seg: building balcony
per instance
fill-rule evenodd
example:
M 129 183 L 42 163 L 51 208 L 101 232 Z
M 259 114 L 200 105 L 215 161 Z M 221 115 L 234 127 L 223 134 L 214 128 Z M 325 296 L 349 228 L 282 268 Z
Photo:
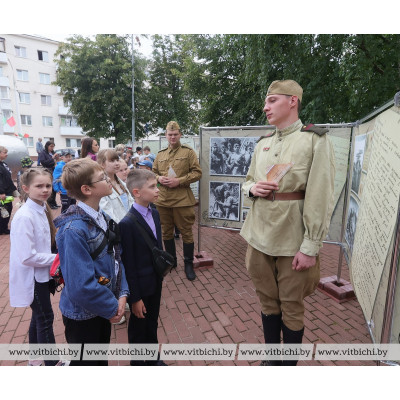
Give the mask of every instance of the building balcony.
M 59 109 L 58 114 L 63 116 L 70 115 L 70 111 L 69 107 L 61 106 L 59 106 Z
M 8 63 L 7 54 L 3 52 L 0 52 L 0 64 L 6 64 Z
M 11 127 L 6 123 L 3 127 L 3 132 L 6 133 L 14 133 L 14 128 L 16 127 Z
M 60 135 L 62 136 L 66 136 L 83 137 L 84 135 L 84 134 L 81 127 L 78 126 L 76 127 L 61 126 L 60 129 Z
M 0 79 L 0 86 L 7 87 L 11 86 L 10 85 L 9 82 L 9 78 L 4 76 L 1 76 Z M 0 54 L 2 54 L 1 52 Z
M 12 110 L 12 104 L 10 99 L 1 99 L 0 102 L 1 109 L 6 110 Z

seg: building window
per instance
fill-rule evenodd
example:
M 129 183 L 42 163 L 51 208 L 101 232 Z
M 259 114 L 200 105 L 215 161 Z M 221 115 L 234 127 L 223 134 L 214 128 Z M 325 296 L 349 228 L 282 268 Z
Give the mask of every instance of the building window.
M 63 99 L 63 103 L 64 107 L 70 107 L 71 105 L 71 101 L 67 100 L 64 98 Z
M 0 86 L 0 99 L 9 99 L 9 88 L 5 86 Z
M 71 147 L 80 148 L 81 146 L 81 139 L 73 139 L 67 138 L 66 141 L 66 147 Z
M 19 99 L 20 103 L 26 104 L 30 104 L 30 93 L 27 93 L 19 92 Z
M 44 51 L 38 50 L 38 58 L 40 61 L 49 62 L 49 59 L 48 52 Z
M 50 141 L 54 143 L 54 137 L 44 137 L 43 140 L 44 144 L 45 143 L 48 141 Z
M 10 110 L 2 110 L 4 119 L 7 121 L 10 117 L 11 119 L 12 113 L 12 111 Z
M 32 124 L 31 115 L 21 115 L 21 124 L 24 125 L 31 126 Z
M 4 38 L 0 38 L 0 52 L 5 52 L 5 40 Z
M 62 126 L 69 127 L 77 127 L 78 125 L 76 118 L 75 118 L 71 116 L 66 116 L 68 117 L 61 117 L 61 121 L 60 125 Z
M 49 116 L 42 116 L 42 120 L 43 126 L 45 126 L 52 127 L 53 125 L 53 118 Z
M 31 119 L 31 115 L 21 115 L 21 123 L 22 125 L 26 125 L 31 126 L 32 124 Z
M 40 83 L 45 84 L 50 84 L 50 74 L 43 73 L 39 73 Z
M 47 95 L 41 95 L 41 104 L 47 106 L 51 106 L 51 96 Z
M 28 81 L 29 79 L 28 71 L 26 70 L 18 70 L 17 68 L 17 79 L 21 81 Z
M 23 137 L 22 140 L 27 147 L 34 147 L 33 139 L 32 137 L 28 137 L 28 138 Z
M 4 76 L 3 75 L 3 67 L 0 66 L 0 77 Z
M 116 142 L 117 141 L 109 139 L 108 142 L 108 147 L 111 148 L 115 148 Z
M 15 53 L 17 57 L 21 57 L 26 58 L 26 48 L 24 47 L 19 46 L 15 46 Z

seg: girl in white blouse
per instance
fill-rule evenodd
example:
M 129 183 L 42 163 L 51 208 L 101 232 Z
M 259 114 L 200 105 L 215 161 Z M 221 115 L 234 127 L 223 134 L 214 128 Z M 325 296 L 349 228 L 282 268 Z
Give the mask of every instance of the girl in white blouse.
M 131 207 L 134 202 L 133 198 L 126 187 L 125 183 L 120 179 L 118 178 L 117 174 L 120 170 L 120 160 L 116 151 L 112 149 L 106 149 L 99 152 L 97 156 L 97 161 L 104 169 L 110 180 L 113 187 L 111 195 L 103 197 L 100 202 L 100 208 L 112 218 L 115 222 L 119 223 L 124 217 Z
M 16 212 L 11 224 L 9 280 L 10 303 L 11 307 L 25 307 L 30 306 L 32 310 L 32 316 L 29 331 L 29 344 L 52 344 L 56 342 L 53 331 L 53 324 L 54 316 L 50 300 L 51 281 L 49 271 L 55 256 L 50 249 L 55 242 L 55 230 L 47 200 L 52 192 L 52 176 L 47 170 L 40 168 L 31 168 L 24 173 L 21 178 L 22 188 L 28 197 L 26 203 Z M 45 360 L 45 365 L 56 365 L 57 361 Z M 31 362 L 29 365 L 38 365 Z

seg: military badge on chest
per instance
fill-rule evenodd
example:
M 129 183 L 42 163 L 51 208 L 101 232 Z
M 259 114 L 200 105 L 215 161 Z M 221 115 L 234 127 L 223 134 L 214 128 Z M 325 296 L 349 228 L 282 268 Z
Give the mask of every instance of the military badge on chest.
M 263 150 L 265 152 L 270 150 L 270 147 L 264 147 Z

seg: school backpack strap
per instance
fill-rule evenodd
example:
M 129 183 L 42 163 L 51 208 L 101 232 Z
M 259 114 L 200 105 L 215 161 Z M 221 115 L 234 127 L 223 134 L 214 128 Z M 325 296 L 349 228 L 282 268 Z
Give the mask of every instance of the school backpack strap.
M 92 260 L 94 260 L 99 256 L 102 251 L 106 246 L 108 243 L 108 238 L 106 234 L 104 234 L 103 237 L 103 239 L 100 245 L 95 249 L 93 253 L 90 253 Z

